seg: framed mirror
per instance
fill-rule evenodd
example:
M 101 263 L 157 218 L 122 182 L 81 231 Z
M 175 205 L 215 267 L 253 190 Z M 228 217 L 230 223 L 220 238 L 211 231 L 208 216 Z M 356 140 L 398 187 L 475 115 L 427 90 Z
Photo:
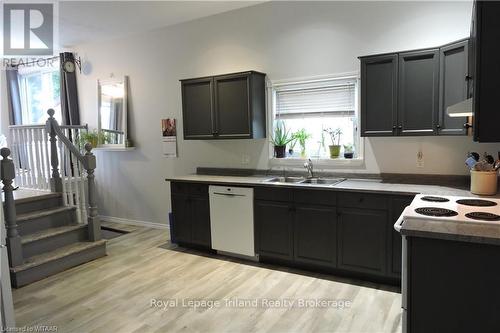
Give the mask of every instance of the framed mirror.
M 126 146 L 127 134 L 127 103 L 128 77 L 124 76 L 123 78 L 102 80 L 98 80 L 98 124 L 99 142 L 98 147 L 106 148 L 121 148 Z

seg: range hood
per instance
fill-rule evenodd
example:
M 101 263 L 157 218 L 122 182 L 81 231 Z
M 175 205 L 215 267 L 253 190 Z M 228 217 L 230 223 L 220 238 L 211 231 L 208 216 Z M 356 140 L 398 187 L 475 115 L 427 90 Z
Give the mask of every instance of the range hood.
M 470 98 L 466 100 L 450 106 L 446 109 L 447 114 L 451 117 L 469 117 L 473 116 L 472 105 L 472 98 Z

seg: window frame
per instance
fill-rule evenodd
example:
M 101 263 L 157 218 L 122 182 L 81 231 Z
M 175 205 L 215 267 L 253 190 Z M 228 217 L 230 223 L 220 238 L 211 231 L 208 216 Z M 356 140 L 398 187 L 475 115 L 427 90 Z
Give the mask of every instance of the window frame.
M 291 85 L 304 85 L 332 81 L 355 81 L 355 110 L 357 133 L 355 139 L 358 143 L 356 147 L 357 154 L 356 158 L 351 159 L 339 158 L 335 159 L 327 158 L 311 158 L 315 165 L 326 169 L 331 168 L 343 168 L 353 166 L 363 166 L 365 162 L 364 159 L 364 137 L 361 137 L 360 107 L 360 76 L 358 71 L 330 75 L 326 75 L 310 77 L 271 81 L 269 79 L 267 83 L 268 105 L 268 121 L 267 125 L 268 131 L 268 135 L 267 140 L 269 148 L 268 156 L 270 166 L 297 167 L 303 168 L 303 164 L 309 157 L 304 158 L 300 157 L 274 158 L 274 148 L 271 139 L 273 135 L 274 125 L 274 121 L 276 114 L 276 93 L 280 88 L 287 87 Z

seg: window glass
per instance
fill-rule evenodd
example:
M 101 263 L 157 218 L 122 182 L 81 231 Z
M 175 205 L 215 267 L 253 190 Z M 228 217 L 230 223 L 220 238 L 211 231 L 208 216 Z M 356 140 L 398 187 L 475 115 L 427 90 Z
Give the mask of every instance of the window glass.
M 55 117 L 61 125 L 62 120 L 60 100 L 60 73 L 58 64 L 52 63 L 51 67 L 19 68 L 19 82 L 21 102 L 22 112 L 22 124 L 26 125 L 35 124 L 44 124 L 48 117 L 47 110 L 51 108 L 55 110 Z

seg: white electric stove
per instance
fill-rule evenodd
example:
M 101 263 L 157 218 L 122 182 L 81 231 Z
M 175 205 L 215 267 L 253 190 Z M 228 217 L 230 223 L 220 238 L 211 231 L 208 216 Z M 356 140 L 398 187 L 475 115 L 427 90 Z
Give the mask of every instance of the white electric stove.
M 495 238 L 500 240 L 500 199 L 425 195 L 417 195 L 409 206 L 407 206 L 393 227 L 402 234 L 403 243 L 402 264 L 402 306 L 403 310 L 402 319 L 403 332 L 407 332 L 408 277 L 407 252 L 407 245 L 406 234 L 423 235 L 427 233 L 454 235 L 469 237 Z

